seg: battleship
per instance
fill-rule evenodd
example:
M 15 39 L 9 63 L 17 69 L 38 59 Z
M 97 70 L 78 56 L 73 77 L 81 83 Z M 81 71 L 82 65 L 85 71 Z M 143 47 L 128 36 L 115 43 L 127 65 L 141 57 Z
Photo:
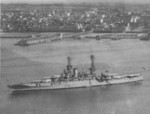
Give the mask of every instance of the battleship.
M 49 77 L 45 77 L 42 79 L 29 82 L 20 83 L 11 85 L 8 85 L 8 87 L 14 91 L 18 91 L 41 90 L 45 90 L 64 89 L 71 88 L 90 87 L 107 85 L 119 84 L 135 82 L 139 82 L 143 80 L 143 76 L 140 74 L 127 74 L 121 75 L 117 73 L 110 74 L 108 71 L 103 73 L 101 73 L 98 75 L 96 74 L 96 70 L 94 61 L 95 59 L 94 55 L 91 55 L 90 60 L 91 58 L 91 65 L 87 72 L 82 71 L 80 72 L 79 73 L 78 68 L 73 68 L 71 62 L 71 57 L 67 57 L 68 62 L 67 66 L 64 70 L 60 75 L 54 75 Z

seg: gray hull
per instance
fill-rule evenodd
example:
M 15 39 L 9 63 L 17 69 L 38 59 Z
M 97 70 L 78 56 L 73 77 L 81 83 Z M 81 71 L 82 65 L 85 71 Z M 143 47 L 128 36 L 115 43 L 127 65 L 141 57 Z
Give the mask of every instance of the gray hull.
M 113 79 L 105 81 L 99 81 L 95 79 L 89 80 L 72 81 L 62 82 L 58 82 L 54 84 L 46 83 L 39 86 L 37 86 L 29 84 L 30 85 L 26 84 L 31 87 L 28 88 L 20 89 L 13 89 L 13 91 L 25 91 L 40 90 L 47 90 L 62 89 L 73 88 L 88 87 L 100 86 L 107 85 L 119 84 L 128 83 L 141 81 L 143 80 L 143 76 L 139 76 L 139 77 L 126 78 L 120 79 Z

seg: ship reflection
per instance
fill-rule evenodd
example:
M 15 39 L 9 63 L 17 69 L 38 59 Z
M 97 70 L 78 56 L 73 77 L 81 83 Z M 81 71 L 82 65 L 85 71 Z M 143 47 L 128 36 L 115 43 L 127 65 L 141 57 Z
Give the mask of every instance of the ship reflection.
M 117 102 L 131 98 L 132 100 L 136 94 L 137 89 L 139 89 L 139 86 L 137 85 L 142 85 L 139 83 L 137 84 L 126 84 L 109 86 L 105 86 L 88 88 L 83 88 L 69 89 L 55 90 L 51 90 L 33 91 L 26 91 L 16 92 L 12 92 L 9 96 L 10 101 L 14 102 L 19 101 L 22 99 L 24 99 L 25 103 L 27 101 L 36 101 L 40 99 L 41 102 L 54 103 L 60 103 L 68 105 L 67 103 L 73 102 L 72 103 L 74 104 L 84 102 L 89 102 L 87 103 L 94 102 L 100 103 L 109 102 Z

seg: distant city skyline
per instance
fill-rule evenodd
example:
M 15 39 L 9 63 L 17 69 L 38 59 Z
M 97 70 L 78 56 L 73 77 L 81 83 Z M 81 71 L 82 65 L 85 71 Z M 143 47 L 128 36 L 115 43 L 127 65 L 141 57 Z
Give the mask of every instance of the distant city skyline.
M 142 3 L 142 4 L 146 3 L 150 3 L 150 0 L 1 0 L 1 3 L 92 3 L 97 2 L 95 3 L 100 2 L 113 2 L 118 3 L 116 2 L 123 3 Z

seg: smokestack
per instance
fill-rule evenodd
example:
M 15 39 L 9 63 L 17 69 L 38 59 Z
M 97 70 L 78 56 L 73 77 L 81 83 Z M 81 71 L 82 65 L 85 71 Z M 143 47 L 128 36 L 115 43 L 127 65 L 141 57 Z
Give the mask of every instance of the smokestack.
M 78 77 L 78 72 L 77 68 L 74 68 L 74 77 L 78 78 L 76 77 Z
M 92 75 L 95 71 L 95 67 L 94 58 L 95 60 L 94 55 L 91 55 L 91 67 L 90 70 Z
M 63 34 L 61 32 L 60 34 L 60 40 L 64 39 L 63 38 Z

